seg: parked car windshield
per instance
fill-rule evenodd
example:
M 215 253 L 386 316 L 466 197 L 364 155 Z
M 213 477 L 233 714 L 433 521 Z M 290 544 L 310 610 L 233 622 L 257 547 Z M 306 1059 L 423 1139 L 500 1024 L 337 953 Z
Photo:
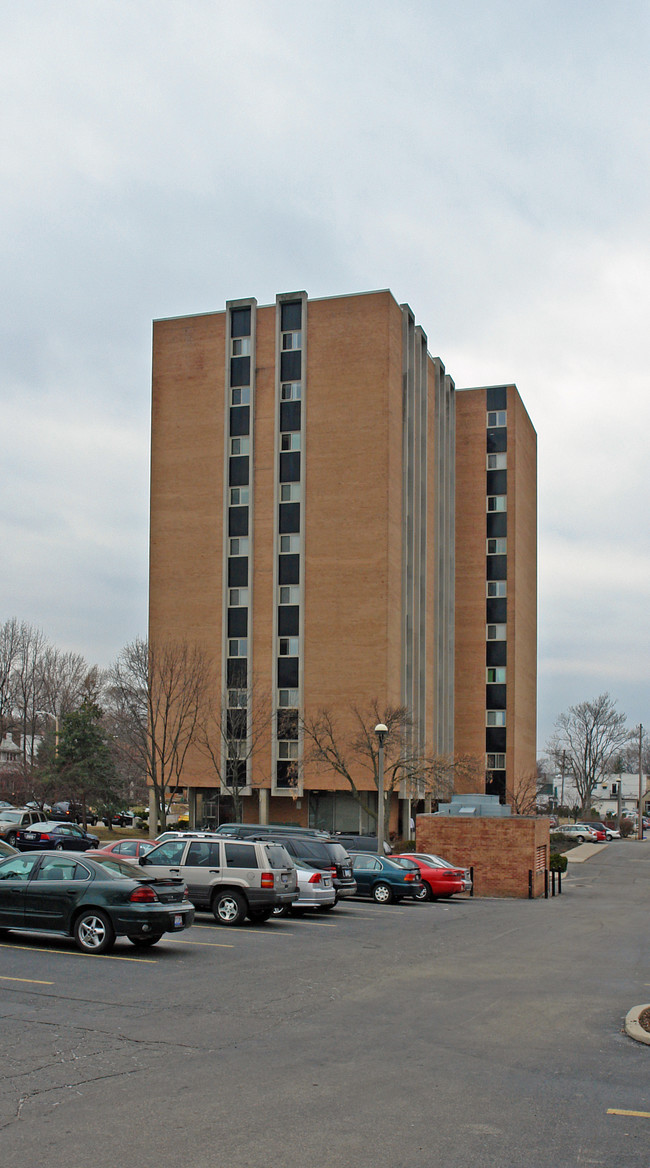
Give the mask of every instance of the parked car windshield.
M 19 811 L 7 811 L 3 810 L 0 814 L 0 820 L 7 822 L 19 822 L 21 819 L 24 813 Z

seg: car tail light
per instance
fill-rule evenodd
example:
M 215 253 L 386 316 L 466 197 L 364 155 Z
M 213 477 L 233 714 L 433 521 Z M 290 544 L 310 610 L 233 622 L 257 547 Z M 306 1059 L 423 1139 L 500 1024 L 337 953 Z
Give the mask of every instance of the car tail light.
M 40 842 L 46 842 L 50 841 L 53 837 L 50 833 L 40 833 L 39 838 Z
M 330 866 L 330 874 L 334 877 L 336 877 L 337 873 L 337 869 L 335 865 Z
M 261 888 L 274 888 L 274 876 L 272 872 L 261 872 Z
M 321 872 L 316 872 L 310 877 L 309 881 L 310 885 L 312 883 L 316 884 L 321 882 Z
M 189 900 L 189 891 L 187 886 L 184 887 L 183 896 L 183 900 Z
M 404 876 L 405 882 L 413 882 L 420 879 L 419 875 L 411 872 L 406 872 Z
M 157 901 L 158 898 L 154 890 L 149 885 L 144 885 L 133 890 L 129 897 L 129 901 L 135 903 L 151 903 Z

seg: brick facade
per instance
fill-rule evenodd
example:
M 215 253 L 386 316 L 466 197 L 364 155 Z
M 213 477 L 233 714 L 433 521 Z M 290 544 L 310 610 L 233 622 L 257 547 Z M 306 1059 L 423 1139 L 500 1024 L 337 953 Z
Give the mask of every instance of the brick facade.
M 543 818 L 513 816 L 501 818 L 430 815 L 417 815 L 416 824 L 416 848 L 418 852 L 440 855 L 452 864 L 473 869 L 474 895 L 483 896 L 527 898 L 529 894 L 529 872 L 533 871 L 533 896 L 544 896 L 544 870 L 548 868 L 550 849 L 549 819 Z

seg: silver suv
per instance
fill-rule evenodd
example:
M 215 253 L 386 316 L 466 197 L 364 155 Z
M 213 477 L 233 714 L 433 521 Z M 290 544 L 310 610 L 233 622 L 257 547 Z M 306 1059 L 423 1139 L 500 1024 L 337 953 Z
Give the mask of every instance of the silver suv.
M 168 839 L 140 858 L 139 863 L 147 873 L 153 876 L 180 876 L 187 885 L 190 899 L 197 909 L 211 910 L 220 925 L 240 925 L 245 917 L 254 922 L 268 921 L 277 906 L 291 905 L 298 898 L 296 869 L 287 851 L 278 843 L 211 838 Z
M 21 830 L 29 829 L 33 824 L 45 822 L 50 818 L 40 810 L 20 809 L 3 809 L 0 813 L 0 838 L 15 847 L 18 834 Z

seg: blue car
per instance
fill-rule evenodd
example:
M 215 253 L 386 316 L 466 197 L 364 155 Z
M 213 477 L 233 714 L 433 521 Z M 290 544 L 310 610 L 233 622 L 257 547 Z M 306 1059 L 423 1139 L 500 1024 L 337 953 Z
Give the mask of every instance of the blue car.
M 406 896 L 414 898 L 421 892 L 423 887 L 419 867 L 414 863 L 407 865 L 398 863 L 393 859 L 365 852 L 351 852 L 352 872 L 357 884 L 357 895 L 368 896 L 383 905 L 397 902 Z

